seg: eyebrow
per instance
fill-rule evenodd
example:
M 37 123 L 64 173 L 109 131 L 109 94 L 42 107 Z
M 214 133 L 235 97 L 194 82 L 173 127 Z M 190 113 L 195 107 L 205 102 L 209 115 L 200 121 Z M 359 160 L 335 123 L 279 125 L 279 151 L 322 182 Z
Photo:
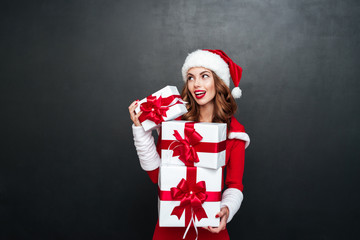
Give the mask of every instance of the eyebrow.
M 205 73 L 210 73 L 210 72 L 206 70 L 202 72 L 199 74 L 201 75 Z M 189 73 L 187 74 L 188 76 L 191 75 L 193 76 L 193 74 Z

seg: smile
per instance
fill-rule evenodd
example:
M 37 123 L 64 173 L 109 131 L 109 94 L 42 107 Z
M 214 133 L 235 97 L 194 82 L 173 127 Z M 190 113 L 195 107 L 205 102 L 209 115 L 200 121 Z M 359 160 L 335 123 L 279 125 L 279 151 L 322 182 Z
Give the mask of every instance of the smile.
M 205 96 L 206 92 L 205 90 L 195 90 L 194 92 L 197 99 L 203 98 Z

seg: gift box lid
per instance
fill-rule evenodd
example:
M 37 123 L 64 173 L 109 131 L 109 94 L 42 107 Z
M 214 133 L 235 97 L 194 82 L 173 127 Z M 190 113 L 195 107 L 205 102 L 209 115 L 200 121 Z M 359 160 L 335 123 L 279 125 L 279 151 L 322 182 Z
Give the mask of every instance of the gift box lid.
M 218 142 L 226 140 L 227 132 L 227 123 L 214 123 L 202 122 L 198 122 L 194 124 L 194 128 L 203 138 L 200 142 Z M 184 127 L 185 123 L 192 121 L 176 120 L 171 121 L 162 122 L 162 139 L 173 140 L 177 140 L 173 134 L 176 129 L 183 138 L 184 136 Z

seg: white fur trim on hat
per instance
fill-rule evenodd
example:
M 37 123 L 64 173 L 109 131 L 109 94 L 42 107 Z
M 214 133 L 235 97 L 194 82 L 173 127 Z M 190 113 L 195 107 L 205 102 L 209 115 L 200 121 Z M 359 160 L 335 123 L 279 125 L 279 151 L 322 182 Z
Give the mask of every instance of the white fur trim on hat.
M 245 141 L 245 150 L 249 145 L 250 143 L 250 139 L 247 133 L 243 132 L 230 132 L 228 136 L 229 139 L 237 139 Z
M 218 55 L 214 53 L 204 50 L 196 50 L 188 55 L 183 65 L 182 70 L 182 76 L 184 81 L 186 82 L 187 78 L 187 73 L 190 68 L 195 67 L 203 67 L 211 70 L 215 72 L 224 82 L 229 88 L 230 86 L 230 76 L 231 78 L 229 67 L 227 63 Z

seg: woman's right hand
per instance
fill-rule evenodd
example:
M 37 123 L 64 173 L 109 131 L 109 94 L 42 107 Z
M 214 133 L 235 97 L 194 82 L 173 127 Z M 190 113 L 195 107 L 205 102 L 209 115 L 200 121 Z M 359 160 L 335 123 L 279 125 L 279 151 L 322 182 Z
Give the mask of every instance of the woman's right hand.
M 139 116 L 142 114 L 142 111 L 141 111 L 136 114 L 135 111 L 135 110 L 138 105 L 139 100 L 138 100 L 134 101 L 134 102 L 130 104 L 129 109 L 130 117 L 133 122 L 135 126 L 141 126 L 141 124 L 139 120 Z

